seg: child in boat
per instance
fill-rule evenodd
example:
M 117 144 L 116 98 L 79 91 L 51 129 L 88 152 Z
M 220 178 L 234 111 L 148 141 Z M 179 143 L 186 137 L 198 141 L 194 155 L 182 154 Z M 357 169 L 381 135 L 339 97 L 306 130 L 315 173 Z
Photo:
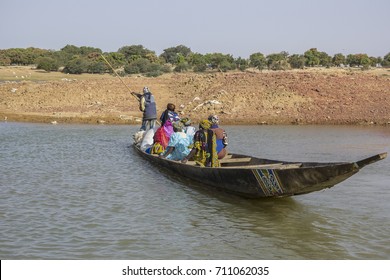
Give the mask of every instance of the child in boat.
M 164 153 L 159 156 L 161 157 L 173 160 L 181 160 L 187 156 L 190 152 L 189 146 L 191 142 L 191 138 L 184 132 L 183 131 L 184 126 L 182 122 L 179 121 L 174 123 L 173 124 L 174 133 L 171 136 L 167 147 Z

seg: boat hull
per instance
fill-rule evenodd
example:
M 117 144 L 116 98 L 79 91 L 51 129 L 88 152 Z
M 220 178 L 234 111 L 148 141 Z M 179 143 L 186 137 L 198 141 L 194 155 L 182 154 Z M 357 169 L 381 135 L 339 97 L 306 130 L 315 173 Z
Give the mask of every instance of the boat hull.
M 237 194 L 241 196 L 253 198 L 272 197 L 284 197 L 304 194 L 329 188 L 345 180 L 359 171 L 360 167 L 356 162 L 336 163 L 299 163 L 285 162 L 254 158 L 250 158 L 250 161 L 262 164 L 251 165 L 250 162 L 236 166 L 227 163 L 224 167 L 213 168 L 209 167 L 202 167 L 161 158 L 145 153 L 134 144 L 135 150 L 143 157 L 155 165 L 162 167 L 162 171 L 166 171 L 202 184 Z M 242 159 L 246 156 L 233 154 L 233 158 Z

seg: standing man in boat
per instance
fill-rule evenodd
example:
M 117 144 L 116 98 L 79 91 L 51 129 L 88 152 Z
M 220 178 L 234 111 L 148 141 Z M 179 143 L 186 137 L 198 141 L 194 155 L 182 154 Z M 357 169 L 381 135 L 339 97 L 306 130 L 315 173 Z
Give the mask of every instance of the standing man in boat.
M 139 98 L 139 103 L 140 101 L 139 107 L 143 114 L 142 124 L 140 130 L 145 131 L 146 131 L 149 125 L 149 129 L 153 129 L 155 125 L 157 117 L 157 113 L 155 100 L 154 96 L 146 86 L 143 89 L 143 94 L 138 94 L 134 92 L 130 93 Z

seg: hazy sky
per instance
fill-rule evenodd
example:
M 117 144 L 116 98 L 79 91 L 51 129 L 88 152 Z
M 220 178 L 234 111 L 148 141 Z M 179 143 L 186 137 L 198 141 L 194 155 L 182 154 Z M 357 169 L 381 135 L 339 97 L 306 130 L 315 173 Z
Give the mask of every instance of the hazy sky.
M 283 51 L 293 54 L 302 54 L 307 50 L 314 47 L 331 55 L 337 53 L 350 54 L 365 53 L 371 56 L 383 56 L 390 52 L 390 0 L 200 0 L 192 1 L 178 0 L 36 0 L 0 0 L 0 49 L 34 47 L 48 49 L 59 50 L 68 44 L 100 48 L 104 52 L 117 51 L 120 47 L 140 44 L 160 55 L 164 49 L 182 44 L 201 54 L 218 52 L 248 59 L 250 54 L 260 52 L 266 55 Z

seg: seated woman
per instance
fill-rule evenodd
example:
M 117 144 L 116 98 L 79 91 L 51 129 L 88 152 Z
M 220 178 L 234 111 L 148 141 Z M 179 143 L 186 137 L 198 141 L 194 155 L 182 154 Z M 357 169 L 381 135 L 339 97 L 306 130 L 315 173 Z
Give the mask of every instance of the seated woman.
M 171 121 L 167 120 L 162 126 L 157 129 L 154 135 L 153 140 L 153 145 L 151 151 L 152 154 L 160 154 L 165 151 L 168 145 L 171 135 L 174 133 Z
M 220 159 L 224 158 L 227 153 L 227 149 L 226 148 L 228 144 L 227 139 L 227 134 L 224 129 L 222 129 L 219 125 L 219 119 L 217 115 L 211 115 L 207 118 L 211 123 L 211 130 L 215 133 L 217 146 L 218 159 Z
M 167 105 L 167 109 L 162 113 L 160 118 L 161 124 L 162 127 L 168 119 L 169 120 L 173 123 L 180 120 L 180 119 L 179 115 L 175 112 L 175 105 L 171 103 L 168 103 Z
M 174 132 L 171 136 L 167 147 L 164 153 L 159 156 L 161 157 L 173 160 L 183 160 L 190 152 L 189 145 L 191 144 L 191 140 L 186 133 L 183 132 L 183 129 L 184 125 L 179 121 L 174 123 L 173 124 L 173 128 Z
M 192 124 L 191 120 L 189 118 L 185 117 L 180 120 L 184 125 L 183 132 L 185 132 L 191 139 L 191 143 L 193 142 L 193 138 L 195 134 L 196 130 L 191 124 Z
M 211 122 L 207 120 L 202 120 L 199 125 L 199 130 L 195 133 L 194 140 L 194 145 L 190 153 L 182 161 L 182 163 L 186 163 L 189 159 L 193 158 L 196 163 L 201 166 L 206 167 L 219 167 L 220 163 L 218 159 L 216 139 L 215 133 L 210 129 L 211 125 Z

